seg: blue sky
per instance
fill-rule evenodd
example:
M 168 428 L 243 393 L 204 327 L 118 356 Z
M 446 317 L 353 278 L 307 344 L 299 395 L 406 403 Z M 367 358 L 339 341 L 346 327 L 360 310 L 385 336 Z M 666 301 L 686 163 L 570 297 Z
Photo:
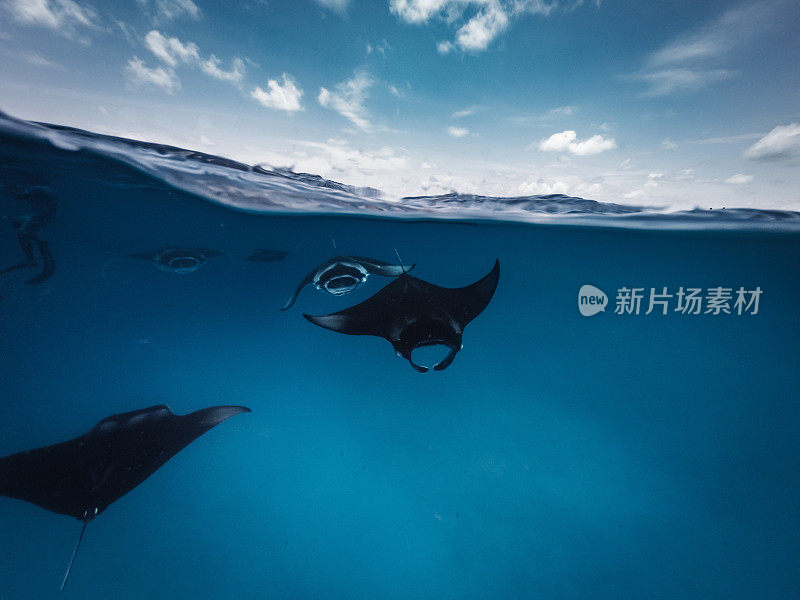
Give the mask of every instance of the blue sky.
M 0 109 L 21 118 L 60 123 L 111 134 L 179 145 L 249 162 L 289 167 L 352 184 L 377 186 L 391 196 L 460 192 L 502 195 L 565 193 L 606 201 L 676 207 L 745 206 L 800 209 L 800 4 L 794 0 L 729 1 L 495 0 L 234 0 L 220 4 L 197 0 L 0 0 Z

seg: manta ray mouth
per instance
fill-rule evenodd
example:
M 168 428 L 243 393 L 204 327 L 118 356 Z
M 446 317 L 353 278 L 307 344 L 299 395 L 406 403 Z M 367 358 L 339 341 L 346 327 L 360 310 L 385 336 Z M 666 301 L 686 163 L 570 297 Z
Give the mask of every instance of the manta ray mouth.
M 179 257 L 171 259 L 167 264 L 168 268 L 182 273 L 194 271 L 200 267 L 201 261 L 194 257 L 188 256 L 184 257 Z
M 333 295 L 342 295 L 352 291 L 362 282 L 358 279 L 348 275 L 334 277 L 324 282 L 323 286 L 326 291 Z
M 413 368 L 422 373 L 428 372 L 431 367 L 420 364 L 423 362 L 433 362 L 432 367 L 435 371 L 444 370 L 452 363 L 457 353 L 461 348 L 450 343 L 442 339 L 428 339 L 419 342 L 412 348 L 407 358 Z M 423 350 L 423 352 L 418 352 L 420 349 L 436 348 L 436 350 L 429 352 Z M 441 358 L 437 362 L 426 360 L 429 358 Z M 443 354 L 446 349 L 448 354 Z

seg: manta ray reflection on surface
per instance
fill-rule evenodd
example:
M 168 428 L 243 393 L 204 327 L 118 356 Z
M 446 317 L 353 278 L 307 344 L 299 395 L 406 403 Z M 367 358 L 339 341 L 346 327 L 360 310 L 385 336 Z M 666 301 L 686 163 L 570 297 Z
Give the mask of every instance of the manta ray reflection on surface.
M 209 248 L 196 248 L 164 247 L 153 251 L 129 255 L 128 258 L 150 261 L 163 271 L 173 272 L 183 274 L 195 271 L 205 264 L 209 258 L 220 256 L 222 252 Z
M 303 288 L 311 284 L 315 285 L 317 289 L 324 290 L 333 295 L 342 295 L 350 292 L 366 281 L 369 275 L 379 275 L 387 277 L 396 277 L 413 269 L 415 265 L 406 266 L 402 265 L 396 265 L 373 259 L 355 256 L 336 256 L 315 268 L 301 281 L 292 295 L 281 309 L 283 311 L 288 310 L 295 302 Z
M 56 196 L 48 190 L 37 186 L 25 191 L 15 190 L 11 192 L 13 196 L 27 201 L 30 206 L 31 212 L 23 217 L 14 219 L 11 223 L 17 233 L 18 242 L 25 256 L 25 261 L 0 270 L 0 274 L 26 268 L 42 267 L 39 274 L 27 280 L 26 284 L 37 285 L 49 279 L 55 273 L 55 261 L 49 247 L 49 243 L 39 237 L 39 231 L 48 224 L 54 222 L 57 209 Z M 36 249 L 38 251 L 41 263 L 36 258 Z
M 303 315 L 312 323 L 337 332 L 352 335 L 371 335 L 384 338 L 391 343 L 398 355 L 408 360 L 415 370 L 426 373 L 430 368 L 415 363 L 411 355 L 415 349 L 428 346 L 441 345 L 450 349 L 449 354 L 440 362 L 434 365 L 433 369 L 439 371 L 448 367 L 462 347 L 462 336 L 464 328 L 486 308 L 493 296 L 499 280 L 500 262 L 496 261 L 491 271 L 477 282 L 462 288 L 443 288 L 404 273 L 368 299 L 352 307 L 333 314 L 319 316 Z
M 0 458 L 0 495 L 24 500 L 56 513 L 72 516 L 84 523 L 61 587 L 65 585 L 88 522 L 106 510 L 109 505 L 139 485 L 177 453 L 201 435 L 231 417 L 251 410 L 241 406 L 220 406 L 208 408 L 185 415 L 176 415 L 163 405 L 106 417 L 85 434 L 69 441 Z

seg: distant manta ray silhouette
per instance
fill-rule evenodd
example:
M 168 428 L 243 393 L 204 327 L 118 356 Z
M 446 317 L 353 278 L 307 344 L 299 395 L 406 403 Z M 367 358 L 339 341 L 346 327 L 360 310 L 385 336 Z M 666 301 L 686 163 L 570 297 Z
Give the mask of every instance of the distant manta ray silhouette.
M 55 260 L 49 246 L 49 242 L 39 237 L 40 230 L 47 225 L 54 222 L 57 211 L 57 203 L 55 195 L 48 189 L 37 187 L 26 191 L 14 190 L 11 195 L 25 200 L 30 204 L 31 213 L 19 218 L 12 219 L 11 223 L 16 231 L 19 245 L 25 256 L 25 261 L 0 270 L 0 274 L 30 268 L 42 266 L 39 274 L 27 279 L 25 283 L 32 285 L 37 285 L 46 281 L 52 277 L 55 271 Z M 36 257 L 37 248 L 39 252 L 39 261 Z
M 241 406 L 215 406 L 184 415 L 174 415 L 165 404 L 115 415 L 103 419 L 87 433 L 69 441 L 0 458 L 0 494 L 32 503 L 56 513 L 72 516 L 84 523 L 61 586 L 63 592 L 88 523 L 107 509 L 109 505 L 139 485 L 181 450 L 201 435 L 231 417 L 251 410 Z
M 368 276 L 372 274 L 388 277 L 397 277 L 404 273 L 413 269 L 415 264 L 409 266 L 395 265 L 378 260 L 355 256 L 335 256 L 317 267 L 307 274 L 299 284 L 293 294 L 280 310 L 284 311 L 289 309 L 295 302 L 302 290 L 308 285 L 313 284 L 319 289 L 337 296 L 351 292 L 367 280 Z
M 162 247 L 158 249 L 146 252 L 133 254 L 122 257 L 113 258 L 106 261 L 101 268 L 102 277 L 107 280 L 107 271 L 110 266 L 118 262 L 131 259 L 152 262 L 160 271 L 171 272 L 183 275 L 197 270 L 211 258 L 221 255 L 225 253 L 209 248 Z
M 447 346 L 451 350 L 443 360 L 433 366 L 434 370 L 440 371 L 448 367 L 462 348 L 462 336 L 464 328 L 486 308 L 494 295 L 499 279 L 500 263 L 496 260 L 492 270 L 477 282 L 462 288 L 443 288 L 404 273 L 366 300 L 350 308 L 331 314 L 320 316 L 302 315 L 310 322 L 336 332 L 352 335 L 371 335 L 384 338 L 390 342 L 398 355 L 403 357 L 419 372 L 426 373 L 430 368 L 414 363 L 411 352 L 420 347 L 438 345 Z
M 197 270 L 211 258 L 222 255 L 222 252 L 209 248 L 194 248 L 164 247 L 159 249 L 148 252 L 128 255 L 129 258 L 145 260 L 154 263 L 160 270 L 174 272 L 182 274 Z

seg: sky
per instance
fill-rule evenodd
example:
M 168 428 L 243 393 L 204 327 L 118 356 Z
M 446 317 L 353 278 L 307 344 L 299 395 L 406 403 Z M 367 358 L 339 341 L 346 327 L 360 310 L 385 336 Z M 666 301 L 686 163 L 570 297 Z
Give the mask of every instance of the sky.
M 0 109 L 15 117 L 67 125 L 102 133 L 180 146 L 247 162 L 317 174 L 344 183 L 381 189 L 390 197 L 456 192 L 508 196 L 561 193 L 608 202 L 673 208 L 744 207 L 800 209 L 800 4 L 795 0 L 723 1 L 567 0 L 228 0 L 0 0 Z

